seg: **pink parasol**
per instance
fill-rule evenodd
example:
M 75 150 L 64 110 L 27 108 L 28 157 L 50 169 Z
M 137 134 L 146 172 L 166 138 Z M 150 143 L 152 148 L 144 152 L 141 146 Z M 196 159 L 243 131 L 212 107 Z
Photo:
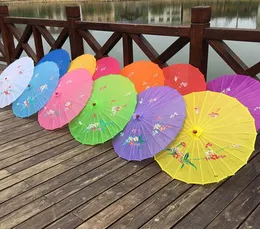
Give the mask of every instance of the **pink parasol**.
M 93 82 L 91 74 L 85 69 L 76 69 L 66 74 L 59 80 L 59 84 L 48 103 L 39 111 L 38 116 L 38 120 L 40 124 L 43 128 L 51 130 L 62 127 L 67 124 L 79 114 L 86 104 L 91 94 L 92 90 L 92 86 Z
M 112 57 L 105 57 L 97 61 L 97 65 L 96 70 L 93 76 L 93 80 L 95 80 L 103 76 L 109 75 L 112 74 L 119 74 L 120 72 L 120 64 L 117 59 L 116 59 Z

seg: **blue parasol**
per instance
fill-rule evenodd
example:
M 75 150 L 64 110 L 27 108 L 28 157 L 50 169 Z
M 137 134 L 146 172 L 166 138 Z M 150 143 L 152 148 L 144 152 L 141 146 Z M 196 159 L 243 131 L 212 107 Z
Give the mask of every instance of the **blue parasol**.
M 51 61 L 57 64 L 59 68 L 59 73 L 61 78 L 65 73 L 66 73 L 69 67 L 70 63 L 70 57 L 67 51 L 62 49 L 57 49 L 53 51 L 52 51 L 47 54 L 39 61 L 37 65 L 41 64 L 42 63 L 47 61 Z
M 38 65 L 34 68 L 34 72 L 32 78 L 27 87 L 18 99 L 13 102 L 12 106 L 13 112 L 16 116 L 21 118 L 28 117 L 39 111 L 40 109 L 44 107 L 49 100 L 56 88 L 58 84 L 59 80 L 59 69 L 57 65 L 53 62 L 45 62 Z

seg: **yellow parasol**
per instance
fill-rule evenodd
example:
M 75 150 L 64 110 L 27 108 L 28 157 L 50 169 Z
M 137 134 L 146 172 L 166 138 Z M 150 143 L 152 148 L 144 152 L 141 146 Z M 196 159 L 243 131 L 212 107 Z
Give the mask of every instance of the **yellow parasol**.
M 88 70 L 93 77 L 93 75 L 96 69 L 96 60 L 94 56 L 90 54 L 84 54 L 71 61 L 68 71 L 68 72 L 72 71 L 76 69 L 82 68 Z
M 155 159 L 164 171 L 174 178 L 183 181 L 187 183 L 202 184 L 217 182 L 227 177 L 235 174 L 241 167 L 247 163 L 249 157 L 253 151 L 256 137 L 256 132 L 254 120 L 246 107 L 241 104 L 238 100 L 221 93 L 207 91 L 203 92 L 195 92 L 184 96 L 186 104 L 187 116 L 183 128 L 179 133 L 174 141 L 163 151 L 155 155 Z

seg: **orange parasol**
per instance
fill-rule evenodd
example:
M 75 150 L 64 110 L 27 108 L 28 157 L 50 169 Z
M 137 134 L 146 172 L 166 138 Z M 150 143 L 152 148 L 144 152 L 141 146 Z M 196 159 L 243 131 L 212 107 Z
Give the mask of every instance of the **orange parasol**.
M 126 66 L 122 69 L 120 74 L 128 78 L 134 83 L 137 93 L 139 93 L 151 87 L 156 86 L 163 86 L 164 84 L 164 77 L 162 69 L 156 64 L 150 61 L 138 61 L 133 63 Z

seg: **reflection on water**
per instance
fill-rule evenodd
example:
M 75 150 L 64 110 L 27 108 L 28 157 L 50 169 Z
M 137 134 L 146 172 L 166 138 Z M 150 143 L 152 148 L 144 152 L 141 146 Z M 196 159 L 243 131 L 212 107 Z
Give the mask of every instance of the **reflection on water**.
M 190 24 L 190 11 L 191 7 L 199 5 L 208 5 L 212 7 L 212 25 L 214 26 L 237 27 L 260 28 L 260 0 L 232 0 L 200 0 L 196 1 L 192 0 L 167 1 L 157 0 L 151 1 L 140 1 L 118 2 L 81 3 L 75 5 L 80 5 L 83 20 L 102 22 L 121 22 L 128 23 L 149 24 L 172 25 Z M 35 4 L 11 5 L 9 7 L 11 15 L 17 16 L 36 17 L 56 19 L 65 19 L 65 6 L 69 4 Z
M 212 15 L 211 26 L 239 28 L 256 28 L 260 29 L 260 0 L 145 0 L 147 1 L 112 2 L 88 3 L 83 3 L 73 4 L 80 6 L 82 19 L 87 21 L 104 22 L 116 22 L 157 25 L 186 25 L 190 24 L 190 11 L 191 7 L 201 5 L 207 5 L 212 7 Z M 43 18 L 58 19 L 66 19 L 65 8 L 68 4 L 35 4 L 9 5 L 10 14 L 14 16 Z M 258 62 L 260 58 L 259 52 L 260 48 L 260 43 L 235 42 L 229 41 L 228 44 L 246 64 L 250 66 Z M 211 79 L 223 74 L 229 74 L 234 73 L 215 52 L 210 47 L 209 58 L 208 78 Z M 177 38 L 173 37 L 151 36 L 146 36 L 151 45 L 161 54 Z M 168 64 L 177 63 L 188 63 L 189 59 L 189 44 L 176 55 L 168 61 Z M 121 66 L 123 65 L 122 50 L 122 40 L 113 49 L 110 54 L 116 58 L 121 62 Z M 91 31 L 94 36 L 102 46 L 112 33 L 105 32 L 101 32 Z M 134 60 L 147 59 L 143 52 L 134 43 Z M 59 35 L 60 28 L 48 28 L 55 38 Z M 93 53 L 89 46 L 85 43 L 85 52 Z M 45 52 L 49 51 L 49 45 L 44 40 L 44 48 Z M 69 51 L 69 44 L 68 39 L 63 48 Z M 33 48 L 34 42 L 30 38 L 29 43 Z

